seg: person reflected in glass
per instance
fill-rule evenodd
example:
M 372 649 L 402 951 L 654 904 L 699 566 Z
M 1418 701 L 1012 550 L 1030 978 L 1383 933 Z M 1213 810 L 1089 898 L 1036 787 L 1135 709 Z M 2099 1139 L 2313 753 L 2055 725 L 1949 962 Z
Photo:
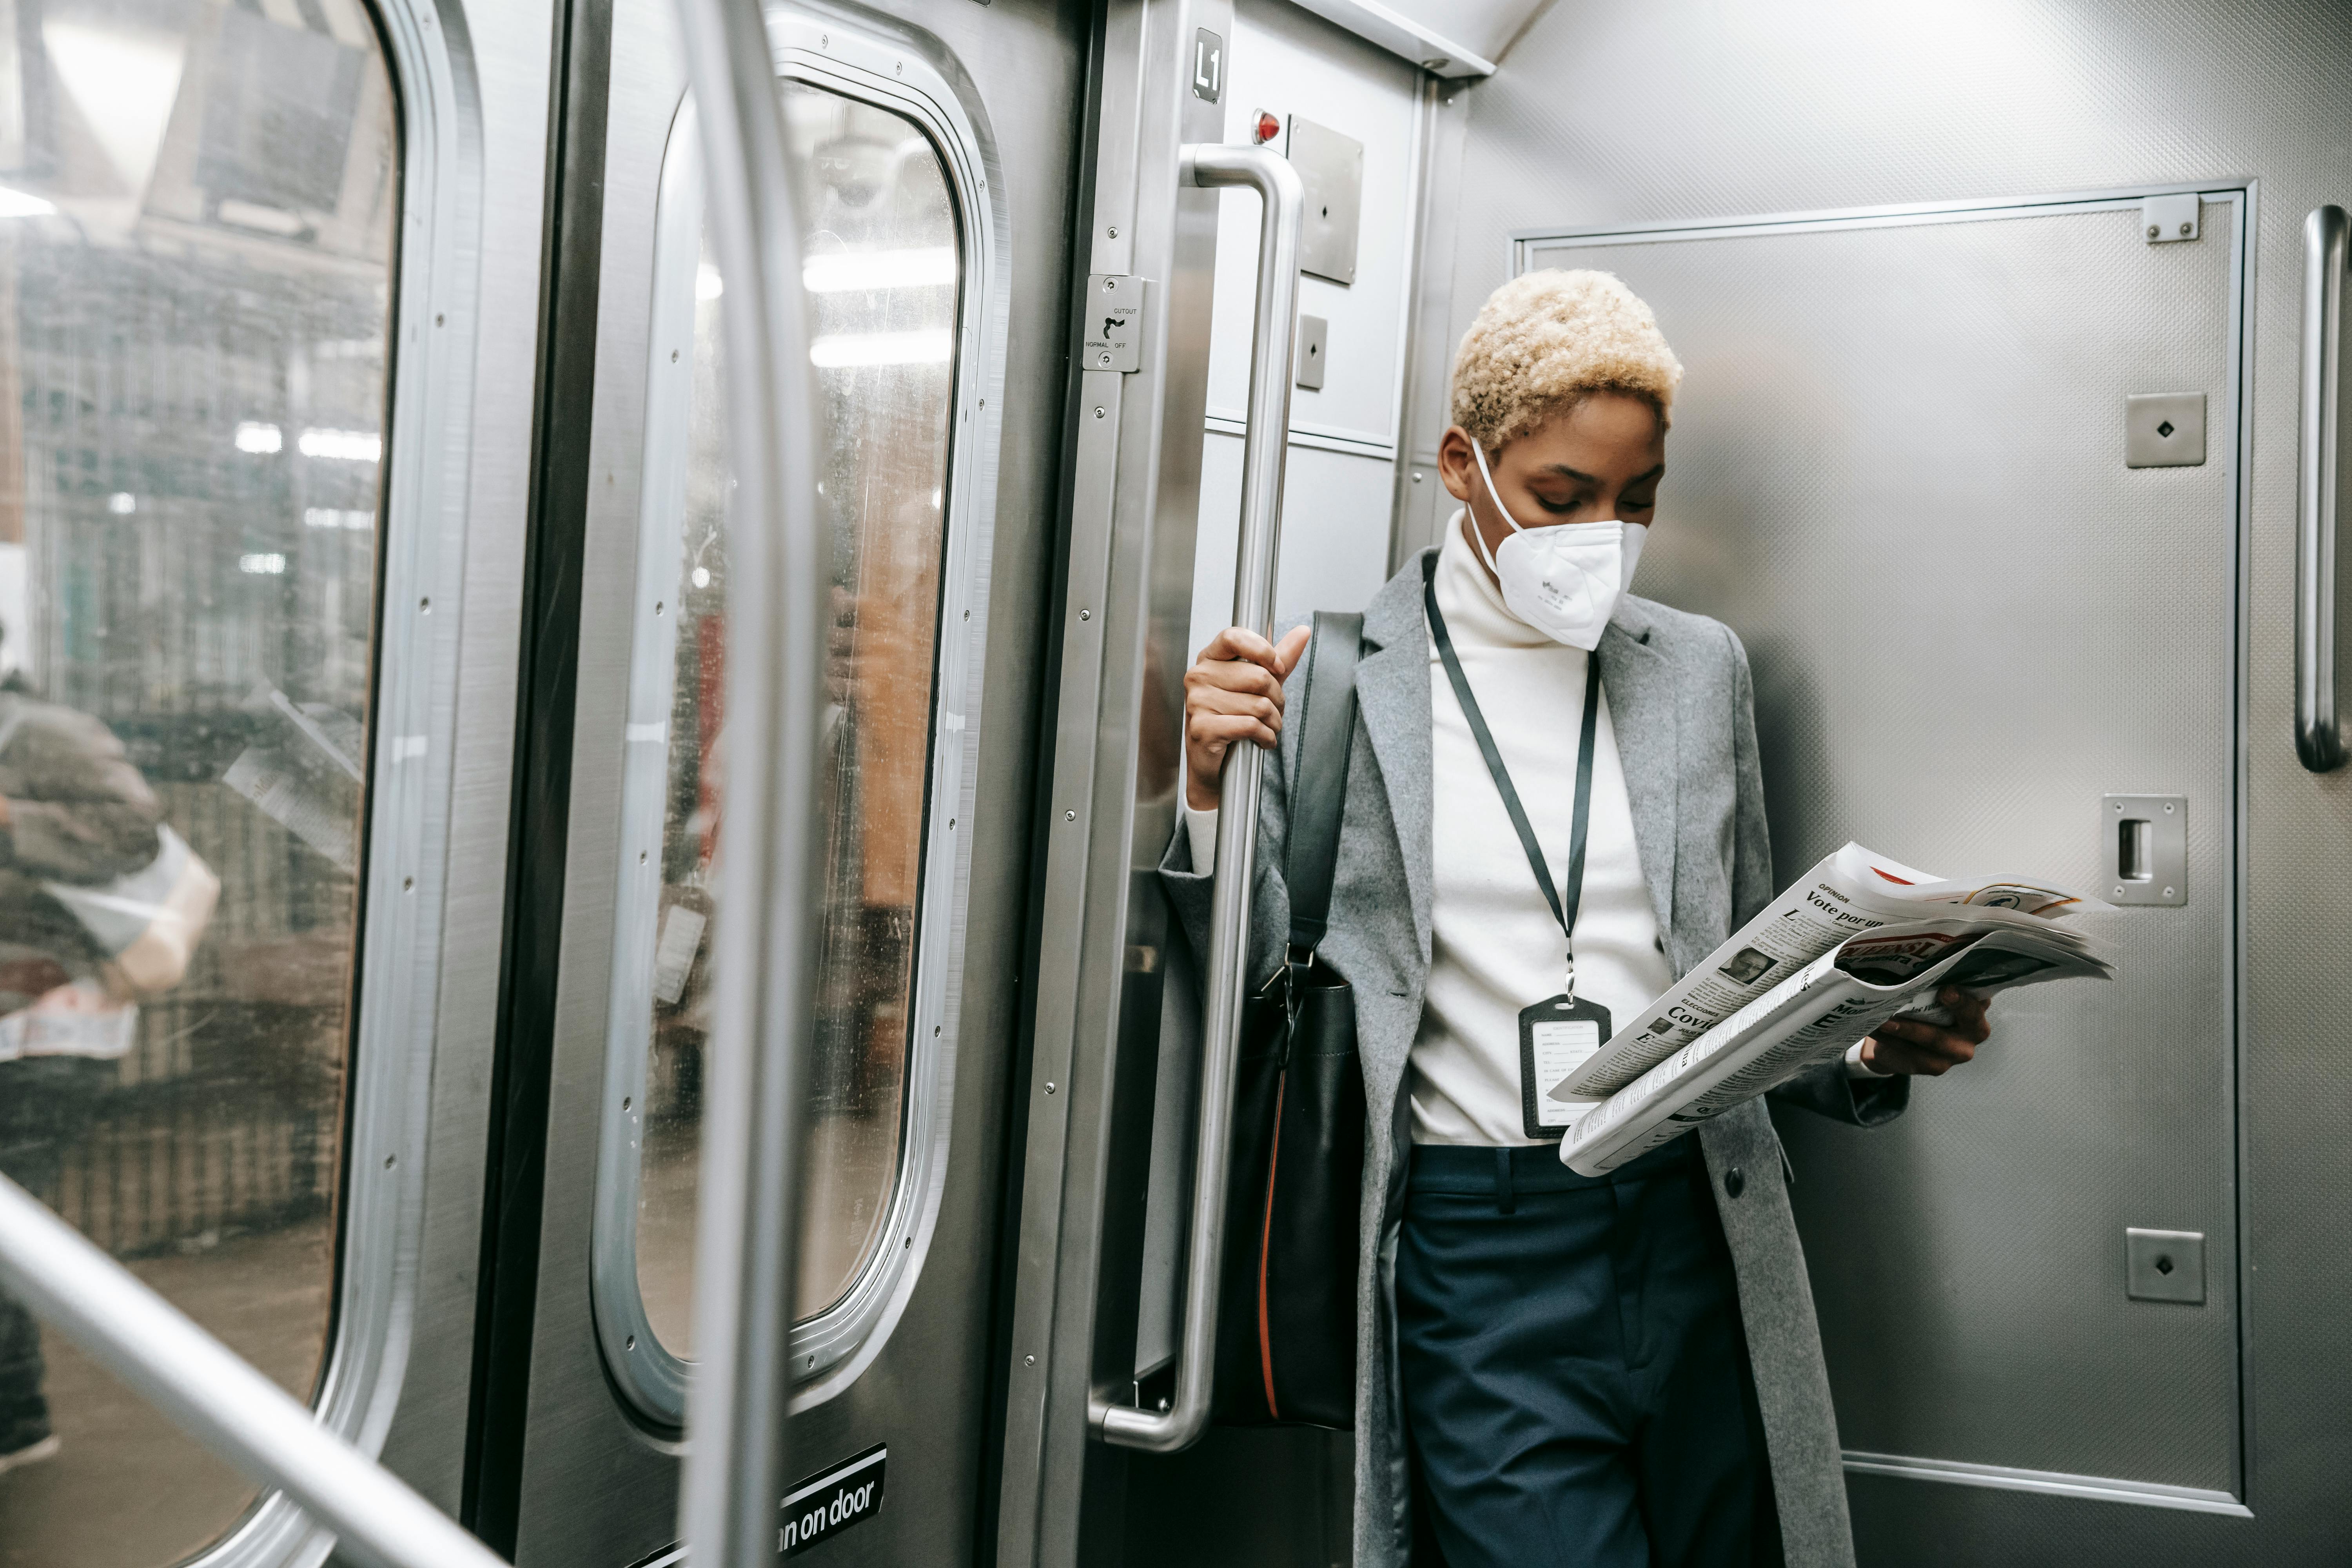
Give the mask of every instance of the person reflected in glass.
M 0 679 L 0 1173 L 39 1197 L 53 1194 L 66 1152 L 85 1136 L 135 1032 L 137 1009 L 108 937 L 91 928 L 68 900 L 74 889 L 110 889 L 151 870 L 163 853 L 163 816 L 158 798 L 110 730 L 96 718 L 37 697 L 19 673 Z M 0 1473 L 49 1458 L 59 1450 L 43 1387 L 45 1373 L 38 1324 L 23 1304 L 0 1292 Z

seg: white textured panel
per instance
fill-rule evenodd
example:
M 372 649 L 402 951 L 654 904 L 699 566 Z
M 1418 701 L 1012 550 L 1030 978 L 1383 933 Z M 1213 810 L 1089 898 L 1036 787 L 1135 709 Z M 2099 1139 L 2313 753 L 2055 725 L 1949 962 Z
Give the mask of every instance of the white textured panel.
M 1289 454 L 1276 602 L 1276 625 L 1318 610 L 1359 611 L 1384 583 L 1392 469 L 1387 461 L 1294 446 Z M 1243 440 L 1213 432 L 1204 437 L 1189 657 L 1231 620 Z
M 1398 384 L 1402 364 L 1403 293 L 1409 260 L 1416 70 L 1286 4 L 1247 0 L 1237 10 L 1226 110 L 1226 140 L 1246 146 L 1261 108 L 1284 121 L 1297 113 L 1365 143 L 1364 175 L 1356 281 L 1344 287 L 1312 276 L 1302 279 L 1299 310 L 1329 322 L 1325 389 L 1293 389 L 1292 426 L 1392 445 Z M 1208 401 L 1211 412 L 1239 416 L 1245 405 L 1261 204 L 1255 193 L 1230 191 L 1222 195 Z

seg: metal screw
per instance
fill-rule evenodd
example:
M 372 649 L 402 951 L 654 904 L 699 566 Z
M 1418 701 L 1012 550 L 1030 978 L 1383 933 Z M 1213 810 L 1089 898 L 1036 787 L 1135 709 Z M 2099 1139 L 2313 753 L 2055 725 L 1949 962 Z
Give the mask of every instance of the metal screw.
M 2175 805 L 2171 804 L 2167 804 L 2164 809 L 2168 815 L 2173 814 L 2175 810 Z
M 2187 237 L 2192 231 L 2193 226 L 2190 223 L 2183 222 L 2179 226 L 2179 235 L 2183 237 Z
M 1094 417 L 1099 420 L 1106 417 L 1106 409 L 1100 405 L 1094 407 Z
M 1066 821 L 1075 821 L 1075 812 L 1073 808 L 1072 810 L 1066 810 Z
M 1098 364 L 1107 368 L 1112 363 L 1112 357 L 1108 353 L 1105 353 L 1098 356 Z
M 2147 231 L 2147 237 L 2151 240 L 2158 238 L 2160 232 L 2159 226 L 2150 225 Z
M 1116 278 L 1106 277 L 1102 287 L 1106 292 L 1116 291 Z M 1110 232 L 1115 238 L 1116 229 Z
M 383 1163 L 383 1169 L 390 1170 L 394 1168 L 396 1161 L 396 1155 L 386 1155 Z
M 2169 898 L 2174 896 L 2174 889 L 2170 887 L 2166 887 L 2163 890 L 2163 896 Z
M 403 888 L 404 892 L 413 891 L 415 884 L 414 877 L 404 878 Z
M 1024 1355 L 1024 1364 L 1027 1366 L 1034 1366 L 1036 1358 L 1034 1354 Z
M 1079 614 L 1079 617 L 1082 622 L 1090 620 L 1090 610 L 1087 609 L 1082 609 Z
M 1052 1081 L 1048 1081 L 1045 1087 L 1045 1091 L 1049 1096 L 1056 1093 L 1057 1085 Z
M 948 825 L 948 829 L 951 832 L 956 828 L 956 819 L 951 817 Z

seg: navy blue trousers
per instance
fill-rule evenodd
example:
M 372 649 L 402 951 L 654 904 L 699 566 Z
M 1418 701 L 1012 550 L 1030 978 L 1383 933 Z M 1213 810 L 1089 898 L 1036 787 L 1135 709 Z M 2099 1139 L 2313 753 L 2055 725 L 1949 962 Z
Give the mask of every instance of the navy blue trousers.
M 1564 1168 L 1551 1145 L 1502 1150 L 1422 1144 L 1413 1149 L 1396 1271 L 1401 1386 L 1415 1473 L 1417 1560 L 1441 1552 L 1445 1568 L 1769 1568 L 1782 1561 L 1766 1453 L 1727 1253 L 1695 1139 L 1685 1137 L 1604 1177 L 1588 1179 Z

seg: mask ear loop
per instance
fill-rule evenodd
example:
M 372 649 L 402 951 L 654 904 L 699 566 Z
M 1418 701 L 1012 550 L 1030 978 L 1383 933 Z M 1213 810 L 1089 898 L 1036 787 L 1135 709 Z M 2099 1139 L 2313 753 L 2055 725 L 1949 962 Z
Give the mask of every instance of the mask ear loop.
M 1501 500 L 1493 481 L 1481 442 L 1473 437 L 1471 443 L 1477 467 L 1497 512 L 1515 533 L 1527 531 L 1517 522 Z M 1483 530 L 1477 527 L 1474 510 L 1470 516 L 1473 536 L 1486 563 L 1499 577 L 1499 568 L 1485 540 Z

